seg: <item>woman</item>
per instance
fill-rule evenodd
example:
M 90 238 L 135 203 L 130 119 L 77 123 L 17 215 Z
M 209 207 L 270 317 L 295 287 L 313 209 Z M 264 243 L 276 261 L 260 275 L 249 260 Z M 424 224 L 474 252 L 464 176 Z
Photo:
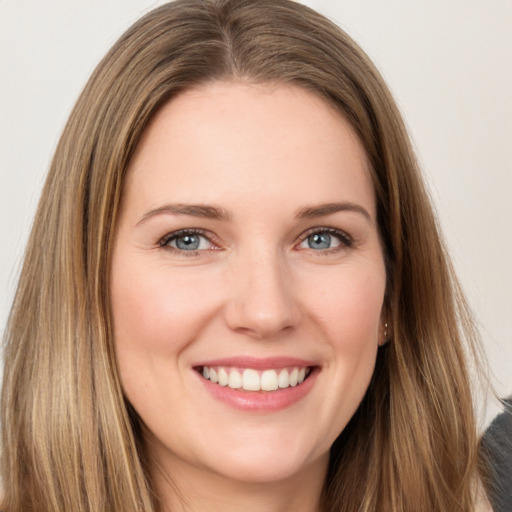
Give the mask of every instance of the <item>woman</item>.
M 477 349 L 471 320 L 441 242 L 436 223 L 399 112 L 375 67 L 349 37 L 317 13 L 292 1 L 188 1 L 167 4 L 149 13 L 124 34 L 96 69 L 75 107 L 57 149 L 38 210 L 6 335 L 4 387 L 2 400 L 4 511 L 253 510 L 469 511 L 478 509 L 477 439 L 463 343 Z

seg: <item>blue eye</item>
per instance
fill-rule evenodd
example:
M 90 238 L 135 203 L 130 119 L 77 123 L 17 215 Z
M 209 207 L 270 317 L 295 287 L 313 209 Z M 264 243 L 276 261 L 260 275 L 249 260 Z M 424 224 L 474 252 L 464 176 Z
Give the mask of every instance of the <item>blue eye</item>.
M 310 249 L 316 251 L 323 251 L 351 246 L 352 241 L 348 235 L 336 229 L 330 228 L 323 228 L 325 229 L 320 229 L 311 233 L 304 238 L 299 246 L 300 249 Z
M 180 230 L 180 231 L 168 235 L 161 240 L 160 246 L 180 251 L 187 252 L 206 250 L 212 248 L 212 244 L 208 238 L 200 233 L 195 231 Z
M 200 246 L 201 240 L 199 236 L 195 235 L 186 235 L 179 237 L 174 240 L 177 248 L 181 250 L 197 250 Z
M 316 233 L 307 237 L 307 243 L 309 248 L 314 249 L 327 249 L 331 248 L 332 238 L 330 234 L 326 233 Z

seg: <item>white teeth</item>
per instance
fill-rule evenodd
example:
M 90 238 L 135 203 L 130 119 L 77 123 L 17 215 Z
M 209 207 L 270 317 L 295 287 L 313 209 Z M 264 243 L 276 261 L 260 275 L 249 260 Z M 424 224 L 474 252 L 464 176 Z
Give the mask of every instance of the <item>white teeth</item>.
M 284 369 L 280 371 L 278 378 L 278 384 L 279 388 L 285 388 L 289 387 L 290 383 L 289 382 L 289 375 L 288 370 Z
M 284 368 L 279 370 L 269 369 L 261 371 L 249 368 L 243 369 L 239 369 L 227 367 L 210 367 L 205 366 L 201 368 L 203 377 L 213 383 L 217 383 L 222 386 L 227 386 L 233 389 L 242 389 L 246 391 L 273 391 L 299 385 L 304 381 L 309 372 L 307 368 L 301 367 Z
M 233 389 L 237 389 L 242 387 L 242 377 L 238 370 L 234 369 L 230 371 L 229 375 L 228 386 Z
M 266 370 L 262 372 L 261 379 L 261 390 L 268 391 L 278 390 L 278 381 L 277 372 L 274 370 Z
M 259 375 L 257 371 L 252 369 L 245 369 L 243 372 L 243 381 L 242 386 L 244 390 L 253 391 L 260 391 L 260 379 Z
M 218 371 L 218 381 L 219 385 L 223 386 L 227 386 L 229 378 L 227 373 L 225 369 L 221 367 Z
M 294 368 L 290 374 L 289 380 L 290 384 L 290 386 L 294 386 L 293 387 L 297 385 L 298 373 L 298 369 L 296 368 Z

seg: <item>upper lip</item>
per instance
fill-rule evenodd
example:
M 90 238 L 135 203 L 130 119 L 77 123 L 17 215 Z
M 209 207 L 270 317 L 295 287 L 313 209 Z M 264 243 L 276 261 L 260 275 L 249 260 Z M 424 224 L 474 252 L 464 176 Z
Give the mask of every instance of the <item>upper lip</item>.
M 293 357 L 284 356 L 260 358 L 248 356 L 236 356 L 202 361 L 194 365 L 194 367 L 201 367 L 205 366 L 210 367 L 220 366 L 227 367 L 232 367 L 258 369 L 277 369 L 293 367 L 307 367 L 318 366 L 314 361 Z

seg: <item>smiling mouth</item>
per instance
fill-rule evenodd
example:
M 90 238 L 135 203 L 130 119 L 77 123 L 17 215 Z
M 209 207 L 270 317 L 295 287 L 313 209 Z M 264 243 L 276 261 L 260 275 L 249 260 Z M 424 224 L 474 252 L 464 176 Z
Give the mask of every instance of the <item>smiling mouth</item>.
M 276 369 L 257 370 L 250 368 L 239 368 L 224 366 L 201 366 L 195 368 L 203 378 L 217 385 L 241 391 L 251 392 L 266 391 L 276 391 L 282 389 L 299 386 L 308 378 L 314 367 L 292 367 Z

